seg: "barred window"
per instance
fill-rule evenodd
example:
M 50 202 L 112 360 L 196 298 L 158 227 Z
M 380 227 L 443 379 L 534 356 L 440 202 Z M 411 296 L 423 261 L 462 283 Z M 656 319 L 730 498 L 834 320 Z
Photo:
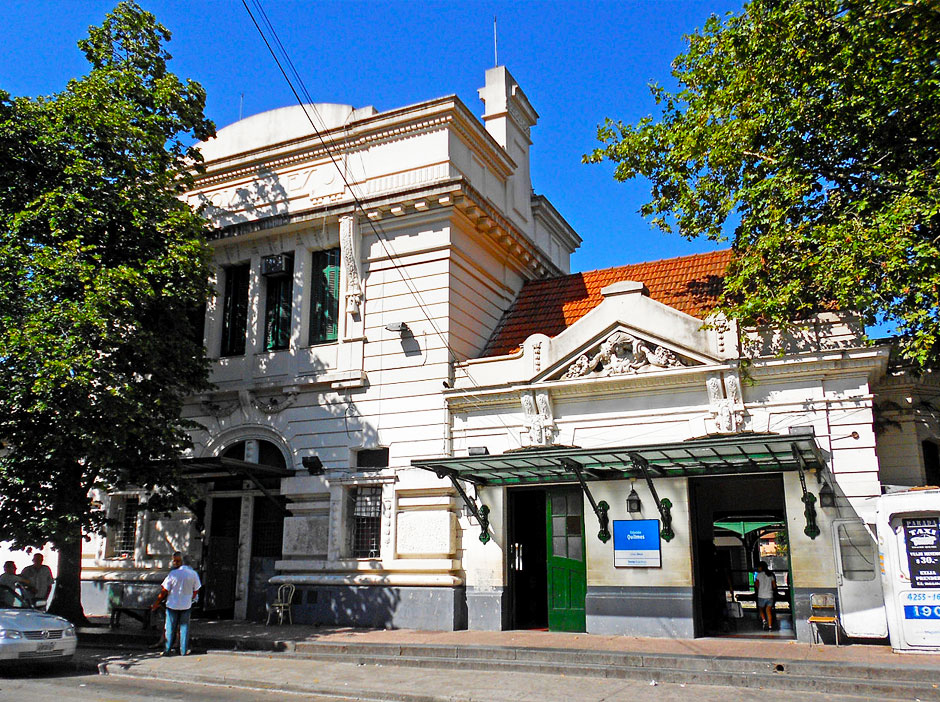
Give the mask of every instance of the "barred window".
M 349 491 L 350 536 L 352 556 L 356 558 L 379 558 L 382 508 L 381 494 L 382 490 L 381 486 L 360 486 Z
M 124 497 L 112 497 L 112 503 L 113 507 L 112 518 L 115 522 L 111 547 L 111 555 L 117 557 L 133 556 L 136 548 L 138 515 L 140 507 L 139 496 L 126 496 Z

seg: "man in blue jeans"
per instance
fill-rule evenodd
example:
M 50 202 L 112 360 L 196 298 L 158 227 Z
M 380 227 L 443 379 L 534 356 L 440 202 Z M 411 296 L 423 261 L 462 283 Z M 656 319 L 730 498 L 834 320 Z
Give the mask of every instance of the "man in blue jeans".
M 198 574 L 191 568 L 183 563 L 182 553 L 177 551 L 172 556 L 173 568 L 161 585 L 161 590 L 151 608 L 154 612 L 166 600 L 166 644 L 163 656 L 169 656 L 177 627 L 179 629 L 180 655 L 189 655 L 191 651 L 188 645 L 189 623 L 192 605 L 197 599 L 201 584 Z

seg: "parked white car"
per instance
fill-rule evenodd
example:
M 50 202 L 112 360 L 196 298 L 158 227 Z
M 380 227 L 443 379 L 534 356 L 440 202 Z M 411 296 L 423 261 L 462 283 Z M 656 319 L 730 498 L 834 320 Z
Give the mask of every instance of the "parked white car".
M 75 629 L 72 624 L 63 618 L 30 608 L 22 595 L 0 584 L 0 649 L 0 663 L 12 661 L 28 662 L 39 661 L 61 662 L 71 659 L 75 652 L 77 644 Z

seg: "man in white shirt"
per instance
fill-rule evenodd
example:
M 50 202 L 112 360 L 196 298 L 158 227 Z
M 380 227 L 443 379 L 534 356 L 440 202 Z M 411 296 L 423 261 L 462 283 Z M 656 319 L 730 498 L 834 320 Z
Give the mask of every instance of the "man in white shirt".
M 190 615 L 192 606 L 197 599 L 201 584 L 198 574 L 191 568 L 183 563 L 182 553 L 177 551 L 173 555 L 173 568 L 162 583 L 160 593 L 151 608 L 154 612 L 166 600 L 166 645 L 162 656 L 169 656 L 177 627 L 179 629 L 180 655 L 187 655 L 191 653 L 188 644 Z
M 42 553 L 34 553 L 31 565 L 24 568 L 20 575 L 30 583 L 34 591 L 37 604 L 43 603 L 47 600 L 51 590 L 54 578 L 50 568 L 44 564 L 44 557 Z

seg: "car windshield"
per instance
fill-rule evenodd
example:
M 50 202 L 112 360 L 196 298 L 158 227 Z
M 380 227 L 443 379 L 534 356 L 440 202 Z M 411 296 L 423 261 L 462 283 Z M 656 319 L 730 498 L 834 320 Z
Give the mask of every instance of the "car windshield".
M 17 586 L 11 587 L 0 583 L 0 608 L 9 609 L 31 609 L 30 600 L 21 587 Z

